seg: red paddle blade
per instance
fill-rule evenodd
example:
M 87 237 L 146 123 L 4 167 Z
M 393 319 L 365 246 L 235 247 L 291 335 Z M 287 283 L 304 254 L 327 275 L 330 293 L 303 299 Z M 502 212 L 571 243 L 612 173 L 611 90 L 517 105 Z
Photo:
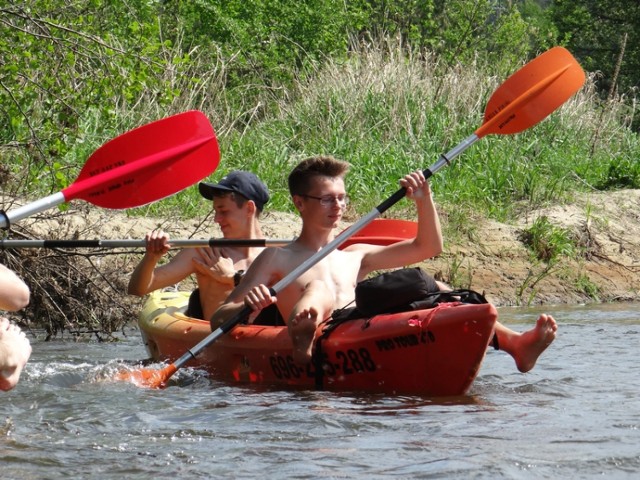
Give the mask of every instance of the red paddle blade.
M 139 206 L 167 197 L 201 180 L 213 172 L 219 164 L 220 156 L 218 144 L 214 130 L 205 115 L 198 111 L 190 111 L 150 123 L 127 132 L 106 143 L 91 155 L 74 183 L 62 191 L 66 201 L 77 198 L 105 208 L 121 209 Z
M 488 133 L 501 134 L 511 134 L 520 132 L 540 122 L 556 109 L 581 88 L 585 80 L 585 73 L 571 54 L 565 48 L 555 47 L 540 55 L 513 74 L 494 92 L 485 109 L 484 124 L 474 133 L 480 138 Z
M 360 243 L 364 243 L 374 245 L 390 245 L 404 240 L 416 238 L 418 226 L 415 221 L 392 219 L 381 219 L 377 218 L 368 224 L 340 245 L 340 250 L 350 245 Z

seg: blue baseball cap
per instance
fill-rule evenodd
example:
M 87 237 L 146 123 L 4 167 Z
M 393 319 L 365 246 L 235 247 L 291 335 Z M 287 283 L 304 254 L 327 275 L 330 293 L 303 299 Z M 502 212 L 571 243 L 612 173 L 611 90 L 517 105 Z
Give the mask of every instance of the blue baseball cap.
M 265 203 L 269 201 L 269 193 L 267 188 L 261 180 L 254 174 L 250 172 L 240 170 L 231 172 L 225 176 L 217 183 L 211 183 L 203 182 L 199 183 L 199 191 L 202 196 L 209 200 L 213 199 L 215 191 L 235 192 L 254 202 L 259 210 L 262 211 Z

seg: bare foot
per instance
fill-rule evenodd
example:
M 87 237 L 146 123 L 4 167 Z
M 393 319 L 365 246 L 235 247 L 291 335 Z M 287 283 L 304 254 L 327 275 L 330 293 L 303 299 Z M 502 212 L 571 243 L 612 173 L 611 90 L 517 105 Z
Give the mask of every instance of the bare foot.
M 312 307 L 300 311 L 295 315 L 290 323 L 290 333 L 293 345 L 293 357 L 296 362 L 305 364 L 310 362 L 312 354 L 312 346 L 318 320 L 318 311 Z
M 20 375 L 31 354 L 31 346 L 24 332 L 17 326 L 12 324 L 5 318 L 0 318 L 0 390 L 10 390 L 18 383 Z
M 537 360 L 542 353 L 555 339 L 557 328 L 557 323 L 551 315 L 541 314 L 536 323 L 535 327 L 517 336 L 513 341 L 513 356 L 519 371 L 524 373 L 530 371 L 535 365 Z

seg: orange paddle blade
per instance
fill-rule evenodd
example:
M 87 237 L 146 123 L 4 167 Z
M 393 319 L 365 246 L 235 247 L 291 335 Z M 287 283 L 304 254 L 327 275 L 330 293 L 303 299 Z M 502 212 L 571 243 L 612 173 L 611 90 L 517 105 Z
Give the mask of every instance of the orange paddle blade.
M 513 74 L 494 92 L 485 109 L 484 124 L 474 133 L 480 138 L 487 134 L 511 134 L 520 132 L 540 122 L 567 100 L 582 87 L 585 81 L 585 73 L 572 55 L 564 47 L 555 47 L 540 55 Z
M 122 371 L 113 376 L 112 380 L 131 383 L 139 387 L 152 388 L 160 389 L 165 387 L 168 380 L 178 369 L 172 364 L 160 370 L 154 369 L 141 369 L 130 371 Z

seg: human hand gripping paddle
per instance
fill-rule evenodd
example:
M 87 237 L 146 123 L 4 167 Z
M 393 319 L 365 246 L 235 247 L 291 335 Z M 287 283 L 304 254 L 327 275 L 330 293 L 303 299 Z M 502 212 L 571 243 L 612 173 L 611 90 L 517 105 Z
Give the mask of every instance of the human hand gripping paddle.
M 214 130 L 205 115 L 198 111 L 189 111 L 150 123 L 127 132 L 105 143 L 89 157 L 75 182 L 61 191 L 8 212 L 0 211 L 0 228 L 9 228 L 11 223 L 73 199 L 81 199 L 98 206 L 113 209 L 121 209 L 139 206 L 167 197 L 197 182 L 213 172 L 219 164 L 220 154 Z
M 434 165 L 423 171 L 425 178 L 429 178 L 479 139 L 488 134 L 513 134 L 524 130 L 537 124 L 560 106 L 584 84 L 585 75 L 581 67 L 567 50 L 561 47 L 555 47 L 534 59 L 512 75 L 494 93 L 486 106 L 483 124 L 471 135 L 447 153 L 442 155 Z M 143 369 L 118 373 L 116 380 L 130 381 L 139 386 L 162 388 L 173 374 L 221 336 L 243 321 L 252 312 L 248 306 L 241 311 L 227 320 L 218 328 L 173 363 L 162 369 Z M 272 295 L 276 295 L 305 272 L 319 262 L 349 238 L 405 196 L 406 190 L 402 188 L 346 230 L 340 233 L 336 238 L 274 285 L 271 289 Z

